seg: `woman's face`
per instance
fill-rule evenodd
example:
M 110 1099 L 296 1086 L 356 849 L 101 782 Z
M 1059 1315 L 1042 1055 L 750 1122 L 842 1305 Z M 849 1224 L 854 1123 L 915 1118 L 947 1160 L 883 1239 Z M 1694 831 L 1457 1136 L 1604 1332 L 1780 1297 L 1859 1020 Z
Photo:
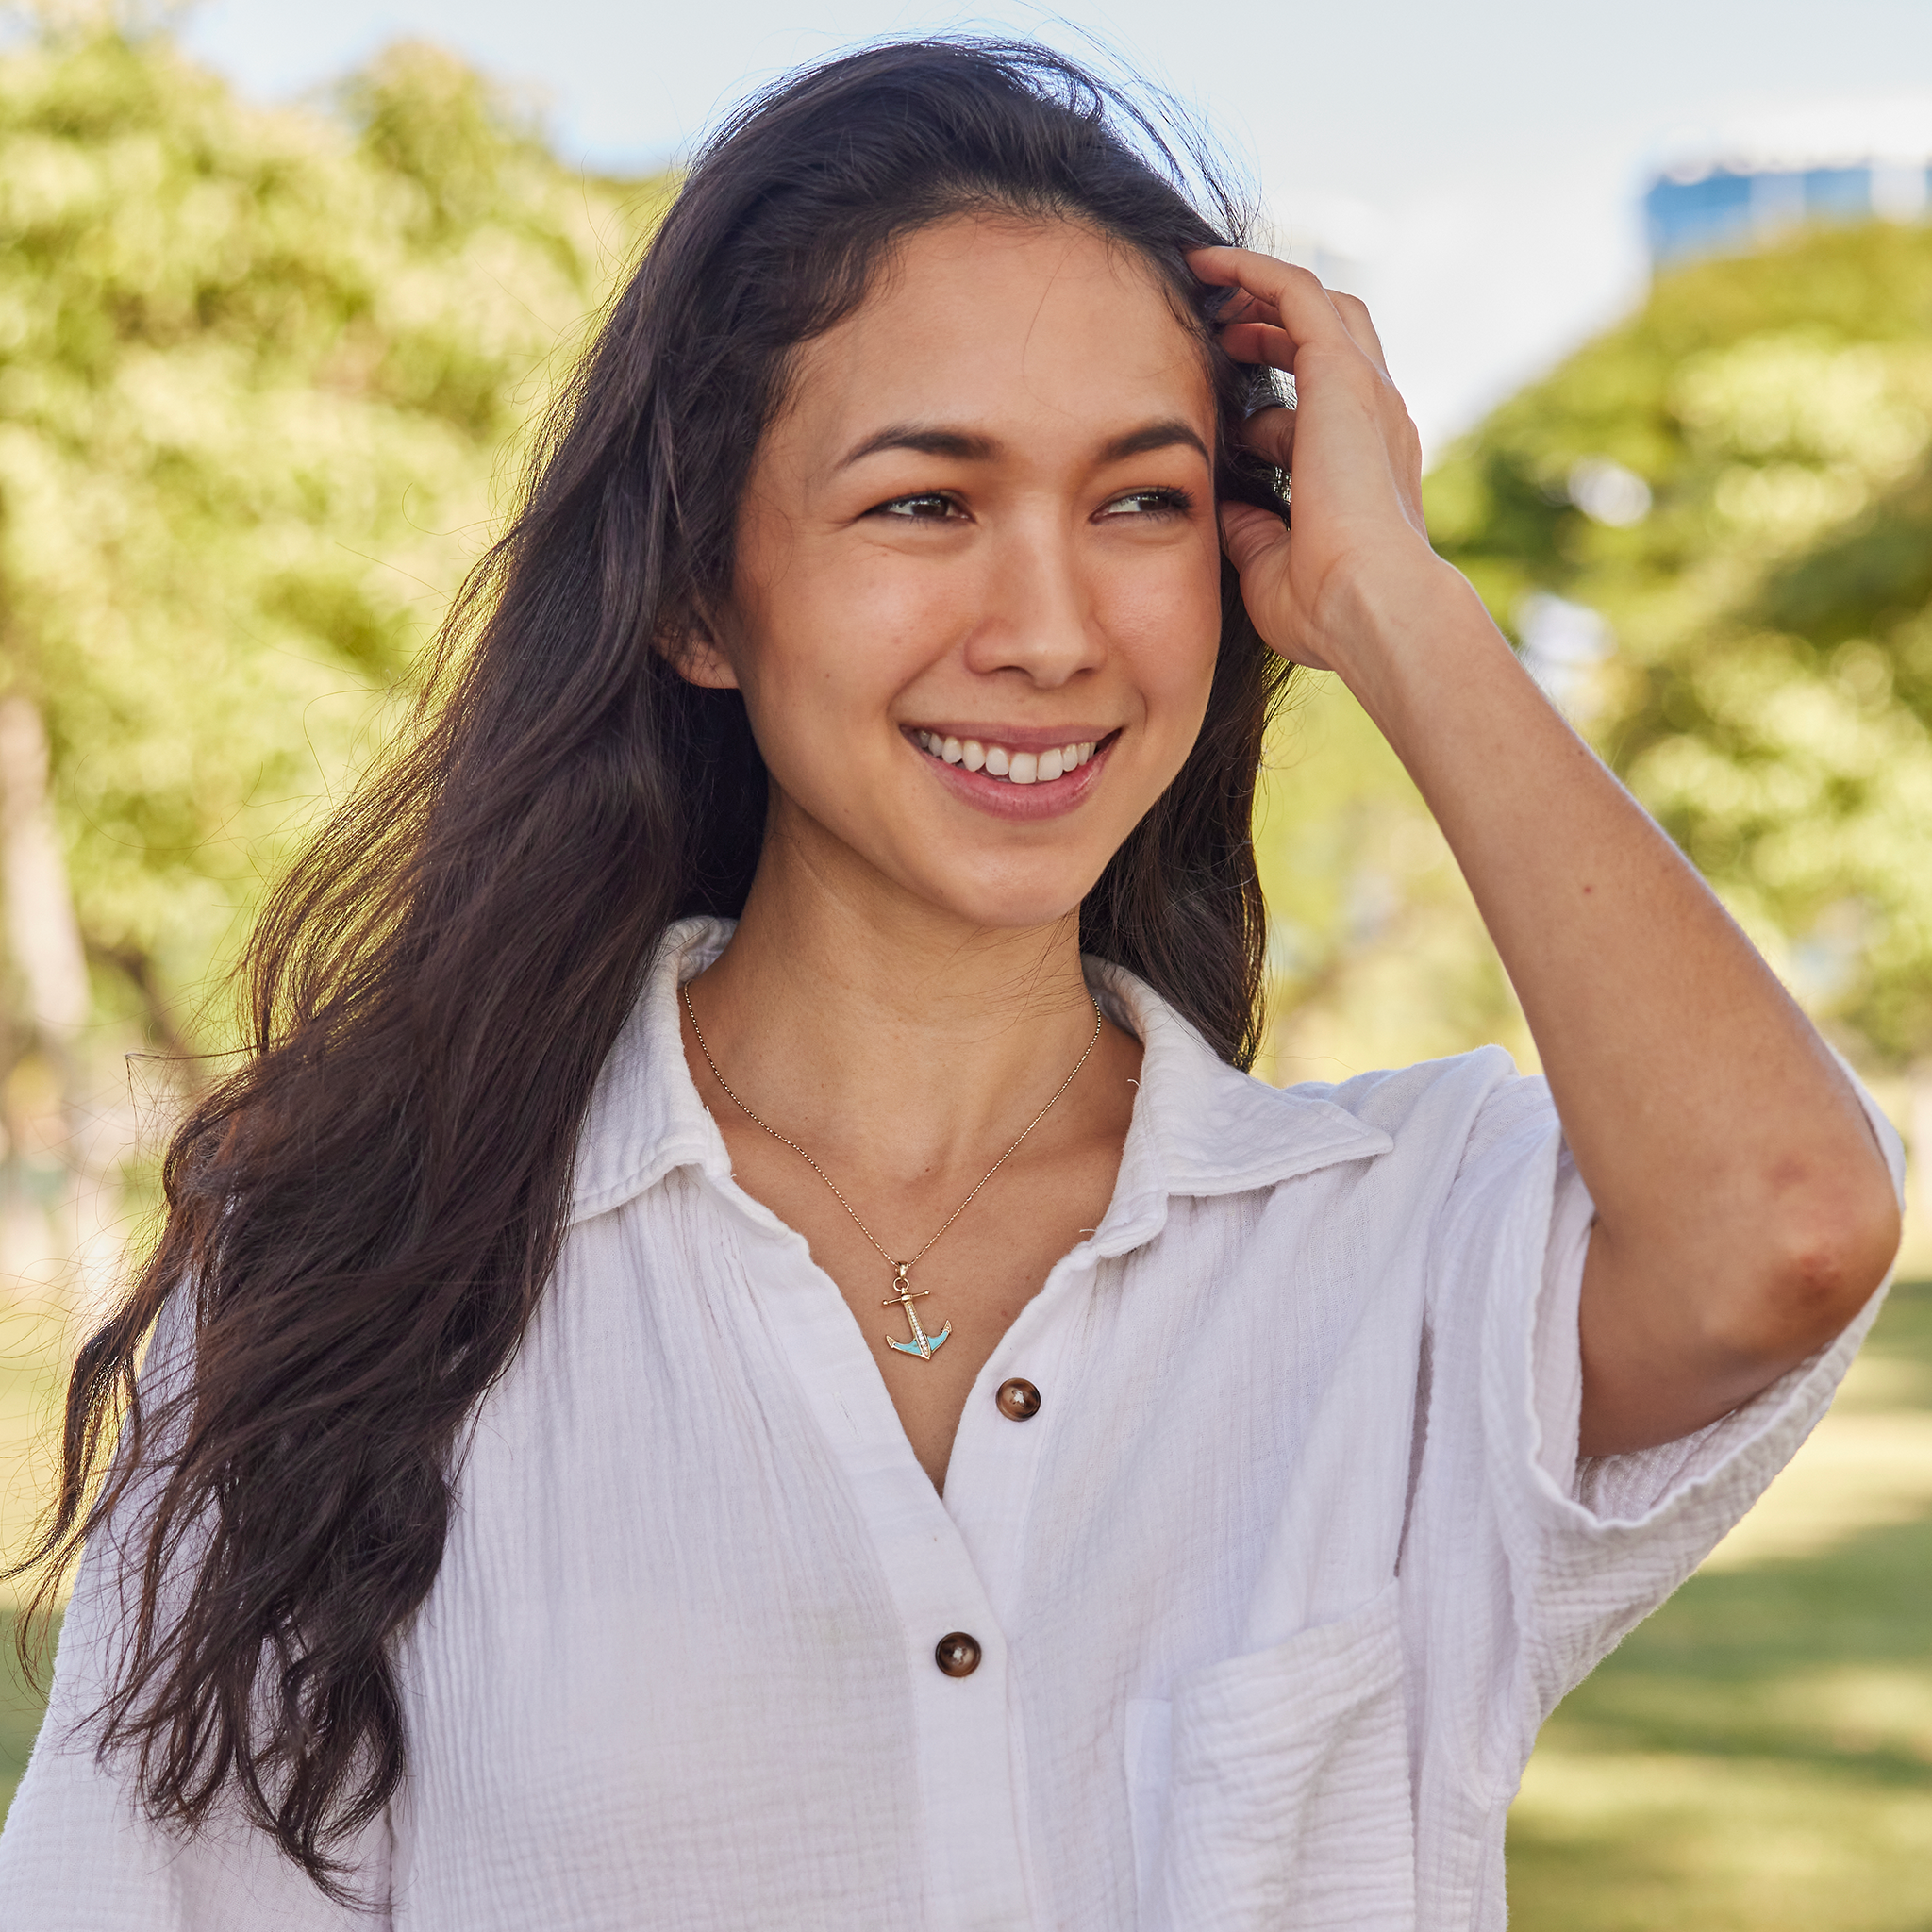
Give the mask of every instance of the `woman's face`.
M 913 235 L 862 308 L 797 356 L 787 407 L 761 441 L 741 508 L 734 598 L 686 668 L 698 682 L 739 687 L 774 787 L 766 863 L 796 851 L 821 878 L 912 897 L 983 928 L 1034 926 L 1068 914 L 1180 768 L 1202 724 L 1218 647 L 1220 556 L 1211 478 L 1215 406 L 1200 348 L 1137 258 L 1075 225 L 959 217 Z

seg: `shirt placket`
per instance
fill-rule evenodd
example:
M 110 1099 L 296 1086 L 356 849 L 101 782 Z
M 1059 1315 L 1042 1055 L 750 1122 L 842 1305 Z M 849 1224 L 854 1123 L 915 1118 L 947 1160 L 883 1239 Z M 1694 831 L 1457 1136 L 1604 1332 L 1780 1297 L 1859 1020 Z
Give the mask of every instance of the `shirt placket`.
M 834 1284 L 818 1269 L 802 1239 L 750 1204 L 756 1235 L 747 1244 L 747 1271 L 759 1293 L 761 1317 L 822 1427 L 871 1536 L 897 1620 L 897 1633 L 881 1633 L 882 1645 L 897 1638 L 910 1687 L 919 1790 L 879 1793 L 879 1825 L 923 1866 L 926 1932 L 1011 1932 L 1033 1923 L 1022 1840 L 1006 1634 L 959 1529 L 914 1456 L 882 1380 Z
M 995 1612 L 1007 1629 L 1019 1629 L 1024 1620 L 1024 1564 L 1028 1520 L 1037 1499 L 1042 1463 L 1057 1425 L 1057 1405 L 1066 1385 L 1077 1300 L 1098 1262 L 1091 1250 L 1083 1249 L 1060 1259 L 988 1360 L 963 1411 L 949 1462 L 944 1505 Z

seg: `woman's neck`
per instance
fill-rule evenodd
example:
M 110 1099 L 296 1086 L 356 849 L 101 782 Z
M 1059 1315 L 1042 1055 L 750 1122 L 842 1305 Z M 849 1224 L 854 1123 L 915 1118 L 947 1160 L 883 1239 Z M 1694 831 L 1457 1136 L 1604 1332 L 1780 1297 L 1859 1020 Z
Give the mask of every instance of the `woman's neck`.
M 767 853 L 730 945 L 691 989 L 708 1048 L 732 1087 L 777 1128 L 825 1159 L 858 1160 L 873 1171 L 914 1175 L 971 1165 L 1051 1093 L 1091 1037 L 1094 1017 L 1079 967 L 1077 912 L 1042 926 L 988 930 L 895 890 L 887 880 L 830 877 L 799 862 L 774 862 Z

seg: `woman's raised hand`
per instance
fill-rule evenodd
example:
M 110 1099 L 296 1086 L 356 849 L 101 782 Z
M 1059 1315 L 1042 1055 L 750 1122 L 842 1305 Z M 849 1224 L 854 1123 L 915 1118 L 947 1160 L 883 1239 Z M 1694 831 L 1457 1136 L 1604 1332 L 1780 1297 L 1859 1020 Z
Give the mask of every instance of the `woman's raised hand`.
M 1418 434 L 1391 380 L 1368 309 L 1357 297 L 1328 292 L 1312 273 L 1262 254 L 1227 246 L 1191 252 L 1189 265 L 1202 281 L 1237 290 L 1220 331 L 1223 344 L 1236 359 L 1283 370 L 1294 377 L 1298 407 L 1259 411 L 1245 426 L 1244 441 L 1267 461 L 1291 474 L 1292 533 L 1265 510 L 1236 503 L 1223 506 L 1224 547 L 1240 572 L 1247 609 L 1262 638 L 1282 656 L 1315 668 L 1348 672 L 1353 644 L 1369 642 L 1381 617 L 1411 592 L 1426 595 L 1442 569 L 1428 547 L 1421 502 L 1421 454 Z
M 1455 852 L 1528 1018 L 1574 1160 L 1596 1210 L 1581 1291 L 1582 1455 L 1605 1455 L 1673 1441 L 1734 1410 L 1842 1329 L 1880 1281 L 1896 1248 L 1898 1221 L 1890 1182 L 1856 1095 L 1806 1021 L 1686 862 L 1543 699 L 1462 576 L 1429 550 L 1421 511 L 1419 443 L 1361 303 L 1326 292 L 1309 273 L 1251 252 L 1215 247 L 1189 258 L 1201 279 L 1238 290 L 1221 337 L 1235 358 L 1293 373 L 1299 408 L 1263 410 L 1245 426 L 1251 446 L 1292 474 L 1292 533 L 1259 508 L 1224 506 L 1223 535 L 1257 629 L 1284 657 L 1341 673 L 1412 775 Z

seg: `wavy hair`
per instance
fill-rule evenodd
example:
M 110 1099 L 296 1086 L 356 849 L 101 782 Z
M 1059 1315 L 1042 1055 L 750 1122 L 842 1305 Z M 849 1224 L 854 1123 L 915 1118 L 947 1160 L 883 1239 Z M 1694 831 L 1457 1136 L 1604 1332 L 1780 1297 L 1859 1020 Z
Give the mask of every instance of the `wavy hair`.
M 190 1831 L 232 1800 L 332 1897 L 350 1897 L 343 1848 L 398 1790 L 408 1743 L 394 1646 L 437 1578 L 452 1506 L 460 1429 L 516 1351 L 558 1252 L 577 1137 L 592 1087 L 665 925 L 684 914 L 739 912 L 761 848 L 767 777 L 738 694 L 691 687 L 654 645 L 730 594 L 738 505 L 760 435 L 783 398 L 791 353 L 855 310 L 897 241 L 932 221 L 977 209 L 1084 223 L 1146 262 L 1202 346 L 1219 404 L 1218 491 L 1282 510 L 1272 478 L 1236 456 L 1233 430 L 1274 391 L 1214 345 L 1215 292 L 1190 275 L 1186 249 L 1243 237 L 1249 217 L 1198 142 L 1075 64 L 1034 44 L 948 39 L 883 43 L 802 71 L 746 102 L 707 145 L 549 415 L 518 508 L 458 599 L 433 653 L 416 724 L 270 896 L 242 966 L 250 1048 L 240 1070 L 193 1107 L 167 1153 L 165 1228 L 125 1300 L 81 1351 L 68 1394 L 58 1499 L 35 1551 L 42 1607 L 81 1541 L 110 1524 L 126 1609 L 97 1728 L 100 1752 L 127 1755 L 153 1819 Z M 1249 829 L 1264 732 L 1287 670 L 1258 641 L 1224 564 L 1220 651 L 1203 729 L 1180 774 L 1115 855 L 1079 913 L 1082 946 L 1141 975 L 1237 1065 L 1257 1050 L 1264 919 Z M 181 1374 L 136 1382 L 138 1352 L 173 1297 Z

